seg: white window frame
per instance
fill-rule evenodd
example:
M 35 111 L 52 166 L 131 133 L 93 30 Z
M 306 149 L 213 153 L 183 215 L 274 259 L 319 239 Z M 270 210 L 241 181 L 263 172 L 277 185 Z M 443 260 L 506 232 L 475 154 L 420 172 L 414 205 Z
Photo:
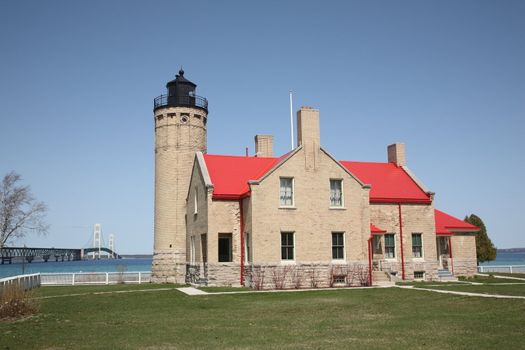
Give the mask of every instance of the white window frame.
M 346 262 L 346 233 L 343 231 L 332 231 L 330 236 L 331 242 L 331 251 L 332 263 L 342 263 Z M 342 234 L 343 238 L 343 257 L 339 259 L 335 259 L 333 256 L 333 235 L 335 234 L 338 233 Z
M 396 261 L 397 261 L 397 238 L 397 234 L 393 233 L 385 233 L 383 238 L 384 240 L 384 253 L 385 260 Z M 393 250 L 394 256 L 392 257 L 387 257 L 387 252 L 386 247 L 387 249 L 386 242 L 386 236 L 388 235 L 392 235 L 394 239 L 393 238 L 394 245 Z
M 245 235 L 244 240 L 244 247 L 245 251 L 244 255 L 245 263 L 251 263 L 252 259 L 251 252 L 252 251 L 251 246 L 251 237 L 249 232 L 245 232 L 244 235 Z
M 412 254 L 413 260 L 420 261 L 424 260 L 425 256 L 424 251 L 424 242 L 423 233 L 421 232 L 412 232 L 411 235 L 412 250 Z M 415 257 L 413 254 L 413 247 L 412 238 L 414 234 L 419 234 L 421 237 L 421 257 Z
M 199 188 L 195 187 L 194 196 L 194 215 L 197 215 L 198 213 L 198 189 Z
M 196 259 L 195 252 L 195 236 L 191 235 L 193 236 L 190 236 L 190 264 L 195 264 L 195 257 Z
M 282 264 L 295 264 L 297 252 L 296 241 L 295 236 L 296 236 L 294 231 L 280 231 L 279 239 L 280 245 L 279 253 L 280 255 L 280 259 Z M 282 254 L 282 247 L 283 249 L 282 241 L 282 237 L 283 233 L 292 234 L 293 259 L 283 259 Z
M 330 199 L 329 197 L 330 203 L 330 209 L 343 209 L 345 208 L 344 193 L 344 184 L 343 179 L 339 178 L 330 178 L 329 183 L 329 193 Z M 332 205 L 331 197 L 332 193 L 332 185 L 331 187 L 332 181 L 339 181 L 341 186 L 341 205 L 336 206 Z
M 290 177 L 284 176 L 283 177 L 279 177 L 279 207 L 282 208 L 295 208 L 295 181 L 294 177 Z M 281 181 L 286 179 L 291 181 L 291 205 L 287 205 L 282 203 L 281 198 L 281 191 L 282 185 Z
M 422 271 L 418 270 L 419 271 L 414 271 L 414 280 L 419 281 L 425 281 L 426 279 L 426 271 Z M 424 275 L 420 278 L 416 278 L 415 275 L 416 272 L 422 272 L 423 274 Z

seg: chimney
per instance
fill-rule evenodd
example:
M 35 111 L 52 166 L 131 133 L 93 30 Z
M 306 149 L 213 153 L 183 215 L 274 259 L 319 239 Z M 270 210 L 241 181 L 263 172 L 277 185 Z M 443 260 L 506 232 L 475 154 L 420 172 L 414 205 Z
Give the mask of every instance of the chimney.
M 271 135 L 256 135 L 255 138 L 255 153 L 256 157 L 272 157 L 273 155 L 273 136 Z
M 396 143 L 389 145 L 387 149 L 388 155 L 388 162 L 394 163 L 398 166 L 405 166 L 406 164 L 405 153 L 405 147 L 404 143 Z
M 305 169 L 308 171 L 314 171 L 318 169 L 320 146 L 320 125 L 319 110 L 311 107 L 302 106 L 297 113 L 297 133 L 298 145 L 303 147 L 305 155 Z
M 306 106 L 302 106 L 297 113 L 297 131 L 298 145 L 300 146 L 310 142 L 315 144 L 318 148 L 320 144 L 320 129 L 319 114 L 319 110 L 311 107 Z

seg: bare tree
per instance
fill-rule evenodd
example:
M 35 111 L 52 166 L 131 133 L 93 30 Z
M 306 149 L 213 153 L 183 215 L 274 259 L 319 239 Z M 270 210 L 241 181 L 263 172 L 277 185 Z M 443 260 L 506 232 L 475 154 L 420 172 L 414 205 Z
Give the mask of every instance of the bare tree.
M 42 202 L 37 201 L 32 194 L 29 186 L 23 186 L 20 184 L 21 180 L 21 176 L 13 171 L 5 175 L 0 186 L 0 248 L 2 248 L 9 242 L 16 238 L 24 237 L 28 232 L 34 232 L 40 234 L 45 234 L 48 230 L 48 226 L 45 221 L 45 217 L 47 210 L 46 205 Z

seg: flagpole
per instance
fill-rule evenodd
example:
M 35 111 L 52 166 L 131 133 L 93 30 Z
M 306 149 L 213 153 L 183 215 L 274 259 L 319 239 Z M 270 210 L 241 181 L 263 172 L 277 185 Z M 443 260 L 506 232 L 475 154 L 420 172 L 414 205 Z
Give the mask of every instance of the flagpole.
M 294 136 L 293 117 L 293 105 L 292 96 L 292 92 L 290 89 L 289 93 L 290 101 L 290 114 L 291 140 L 291 150 L 295 149 L 294 148 Z

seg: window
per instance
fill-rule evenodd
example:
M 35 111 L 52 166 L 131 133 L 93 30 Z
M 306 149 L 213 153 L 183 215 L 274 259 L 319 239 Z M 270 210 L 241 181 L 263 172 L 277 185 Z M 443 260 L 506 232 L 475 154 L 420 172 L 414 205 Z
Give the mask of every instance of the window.
M 251 244 L 250 235 L 249 233 L 245 233 L 245 241 L 244 239 L 245 245 L 245 262 L 248 263 L 252 261 L 251 252 Z
M 294 205 L 293 190 L 293 178 L 280 178 L 280 206 L 286 206 L 290 207 Z
M 422 234 L 420 233 L 413 233 L 412 236 L 412 247 L 413 257 L 417 258 L 421 258 L 423 257 L 422 250 Z
M 292 232 L 281 232 L 281 256 L 282 260 L 294 260 L 294 233 Z
M 384 235 L 385 243 L 385 258 L 395 258 L 395 235 L 393 234 L 386 234 Z
M 198 211 L 198 190 L 199 189 L 195 188 L 194 197 L 194 215 L 197 215 Z
M 345 259 L 344 258 L 344 233 L 342 232 L 332 232 L 332 259 L 337 260 Z
M 201 234 L 201 251 L 202 261 L 203 263 L 207 263 L 207 235 L 205 234 Z
M 418 279 L 423 280 L 425 275 L 425 272 L 423 271 L 414 271 L 414 279 Z
M 195 263 L 195 238 L 194 236 L 190 236 L 190 263 L 193 264 Z
M 330 182 L 330 206 L 333 207 L 342 207 L 343 205 L 342 184 L 342 180 L 338 179 L 331 179 Z
M 232 234 L 230 233 L 221 233 L 219 234 L 218 245 L 218 261 L 221 262 L 231 262 L 232 260 Z

